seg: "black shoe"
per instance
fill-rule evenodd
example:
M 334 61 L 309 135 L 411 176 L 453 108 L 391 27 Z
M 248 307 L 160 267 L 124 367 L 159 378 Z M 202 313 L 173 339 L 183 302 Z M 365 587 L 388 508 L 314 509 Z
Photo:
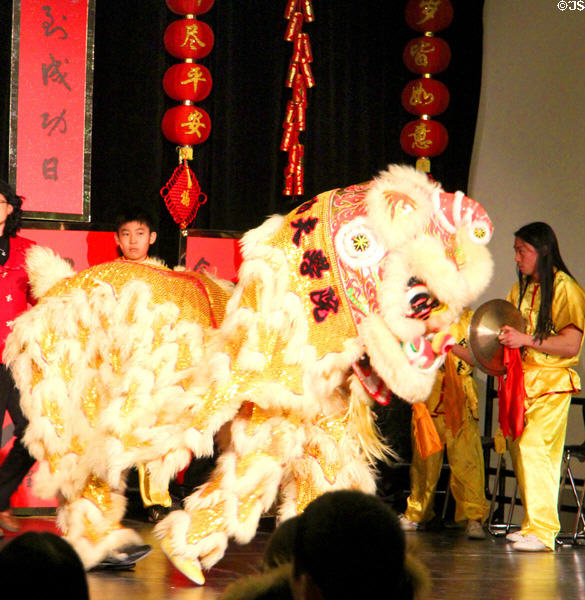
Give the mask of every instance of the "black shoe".
M 149 545 L 129 545 L 121 548 L 117 551 L 122 554 L 126 554 L 127 556 L 126 560 L 135 563 L 148 555 L 152 551 L 152 547 Z
M 111 570 L 119 571 L 130 570 L 134 568 L 136 563 L 125 560 L 118 559 L 110 556 L 111 557 L 107 557 L 99 563 L 90 569 L 90 571 Z
M 152 550 L 151 546 L 147 545 L 128 545 L 118 550 L 117 553 L 121 556 L 116 556 L 110 555 L 106 557 L 99 563 L 90 570 L 130 570 L 134 568 L 137 561 L 147 556 Z
M 153 505 L 148 508 L 148 518 L 149 522 L 156 523 L 163 519 L 169 513 L 169 509 L 163 506 L 159 505 Z

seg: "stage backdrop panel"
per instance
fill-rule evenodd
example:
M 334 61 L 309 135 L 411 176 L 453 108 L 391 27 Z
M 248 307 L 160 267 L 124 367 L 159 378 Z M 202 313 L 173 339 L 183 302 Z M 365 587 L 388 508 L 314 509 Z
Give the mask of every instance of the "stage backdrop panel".
M 113 231 L 62 230 L 46 229 L 22 229 L 19 234 L 34 241 L 39 245 L 49 247 L 62 257 L 72 261 L 74 270 L 78 272 L 99 263 L 114 260 L 119 257 Z
M 234 282 L 237 281 L 238 270 L 242 261 L 240 242 L 241 233 L 230 231 L 188 229 L 186 238 L 182 238 L 181 254 L 185 257 L 184 263 L 187 270 L 206 272 L 214 276 Z
M 53 0 L 49 3 L 44 0 L 14 0 L 13 5 L 10 128 L 10 154 L 9 177 L 17 192 L 27 199 L 23 208 L 31 218 L 78 221 L 87 222 L 89 218 L 92 95 L 95 0 Z

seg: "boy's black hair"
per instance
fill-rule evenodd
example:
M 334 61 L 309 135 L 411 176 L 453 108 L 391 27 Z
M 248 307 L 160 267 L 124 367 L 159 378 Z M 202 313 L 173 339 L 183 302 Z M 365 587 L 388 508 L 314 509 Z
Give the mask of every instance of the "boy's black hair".
M 15 190 L 5 181 L 0 179 L 0 192 L 5 198 L 8 203 L 13 206 L 13 211 L 8 215 L 5 223 L 3 236 L 7 237 L 14 237 L 21 227 L 22 217 L 23 213 L 22 206 L 23 197 L 16 194 Z
M 125 208 L 122 212 L 118 214 L 115 220 L 115 230 L 118 234 L 123 225 L 132 222 L 137 222 L 145 225 L 149 228 L 150 232 L 156 232 L 152 215 L 145 209 L 141 206 L 137 205 L 133 205 Z

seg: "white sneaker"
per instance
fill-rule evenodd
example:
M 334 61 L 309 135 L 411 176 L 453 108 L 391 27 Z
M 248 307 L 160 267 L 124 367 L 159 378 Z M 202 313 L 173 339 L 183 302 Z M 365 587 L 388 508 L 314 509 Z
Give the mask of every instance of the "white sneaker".
M 466 534 L 469 539 L 482 540 L 486 539 L 486 533 L 481 523 L 477 520 L 468 520 L 466 528 Z
M 524 535 L 519 531 L 516 531 L 506 534 L 505 538 L 507 542 L 509 542 L 513 543 L 521 541 L 524 539 Z
M 544 543 L 533 534 L 528 534 L 524 536 L 523 535 L 523 539 L 512 544 L 512 549 L 516 551 L 533 552 L 541 552 L 552 551 Z
M 399 517 L 399 522 L 400 526 L 403 531 L 414 531 L 419 529 L 422 524 L 408 520 L 402 513 Z

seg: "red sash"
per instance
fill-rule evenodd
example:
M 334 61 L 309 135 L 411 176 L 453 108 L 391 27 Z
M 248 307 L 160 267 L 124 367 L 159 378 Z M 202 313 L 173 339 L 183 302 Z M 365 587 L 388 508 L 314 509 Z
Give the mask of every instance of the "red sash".
M 521 435 L 524 427 L 524 420 L 525 406 L 524 401 L 526 397 L 520 351 L 518 348 L 512 349 L 504 346 L 504 364 L 507 369 L 506 375 L 498 376 L 499 419 L 499 424 L 505 438 L 511 436 L 513 440 Z

